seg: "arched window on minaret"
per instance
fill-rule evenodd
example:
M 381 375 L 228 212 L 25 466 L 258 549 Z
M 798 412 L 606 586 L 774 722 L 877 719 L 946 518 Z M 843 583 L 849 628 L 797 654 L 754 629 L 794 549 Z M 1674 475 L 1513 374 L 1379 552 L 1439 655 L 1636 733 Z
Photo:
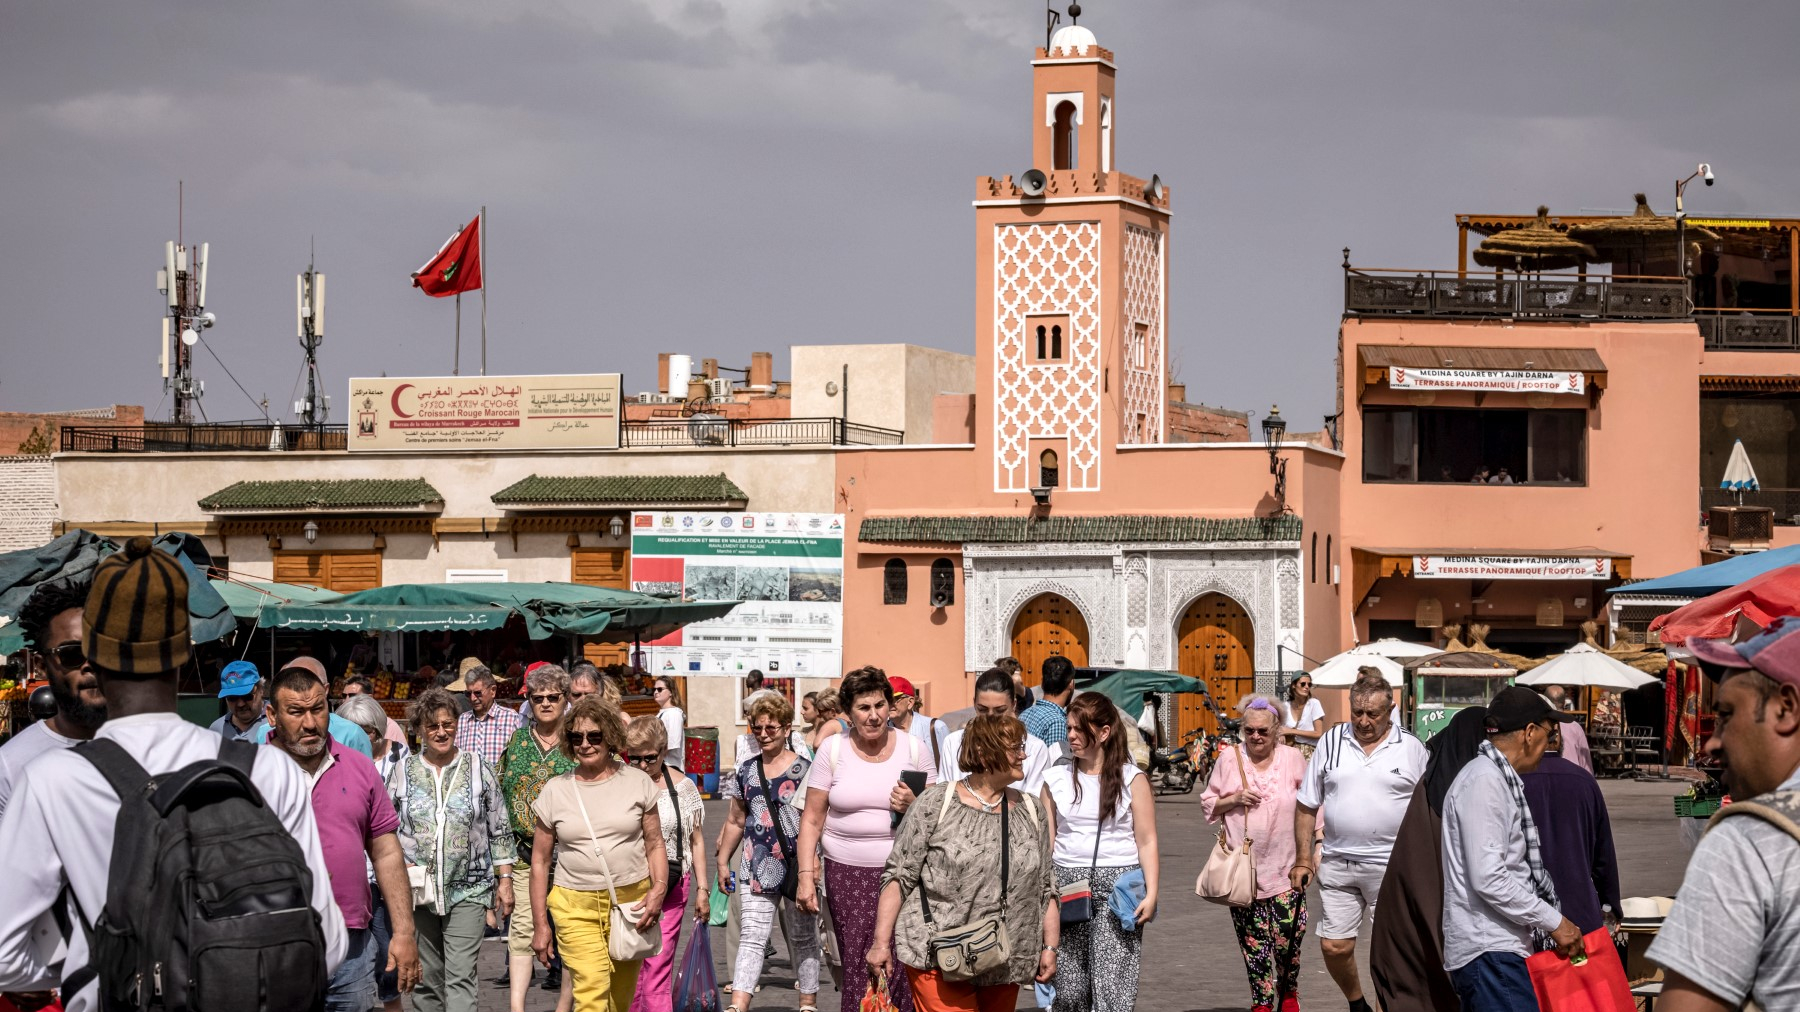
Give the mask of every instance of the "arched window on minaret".
M 1041 324 L 1036 327 L 1036 359 L 1042 361 L 1048 358 L 1047 327 Z
M 1050 352 L 1049 359 L 1055 361 L 1061 361 L 1063 357 L 1063 328 L 1059 325 L 1052 325 L 1051 330 Z
M 1101 100 L 1100 145 L 1101 172 L 1112 172 L 1112 99 L 1103 96 Z
M 1042 487 L 1051 488 L 1058 486 L 1058 466 L 1059 462 L 1057 452 L 1047 448 L 1040 455 L 1040 475 L 1039 482 Z
M 1055 106 L 1053 132 L 1053 168 L 1057 170 L 1073 170 L 1078 168 L 1077 161 L 1078 138 L 1077 109 L 1075 103 L 1066 100 Z

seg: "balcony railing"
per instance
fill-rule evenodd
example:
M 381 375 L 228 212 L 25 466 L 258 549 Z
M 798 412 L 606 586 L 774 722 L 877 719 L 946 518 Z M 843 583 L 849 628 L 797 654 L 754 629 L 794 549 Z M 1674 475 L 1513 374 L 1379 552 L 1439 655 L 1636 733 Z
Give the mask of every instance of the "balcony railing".
M 60 449 L 65 452 L 152 453 L 259 451 L 345 451 L 348 426 L 287 427 L 259 421 L 190 424 L 147 423 L 142 426 L 65 426 L 60 429 Z M 838 418 L 731 419 L 702 415 L 687 418 L 624 420 L 621 433 L 622 447 L 635 448 L 893 445 L 903 443 L 903 431 L 855 423 Z
M 1749 507 L 1762 507 L 1772 509 L 1774 514 L 1774 523 L 1779 526 L 1800 526 L 1800 489 L 1788 488 L 1764 488 L 1758 490 L 1741 492 L 1741 505 Z M 1701 508 L 1703 512 L 1715 507 L 1739 505 L 1739 493 L 1714 487 L 1702 487 L 1700 491 Z
M 1600 277 L 1459 275 L 1455 272 L 1423 271 L 1380 271 L 1351 268 L 1345 271 L 1345 313 L 1370 316 L 1576 318 L 1632 320 L 1686 320 L 1690 315 L 1686 284 L 1676 279 Z
M 1695 318 L 1704 340 L 1704 347 L 1711 350 L 1788 351 L 1800 350 L 1800 319 L 1783 311 L 1779 314 L 1765 313 L 1752 314 L 1739 311 L 1697 312 Z

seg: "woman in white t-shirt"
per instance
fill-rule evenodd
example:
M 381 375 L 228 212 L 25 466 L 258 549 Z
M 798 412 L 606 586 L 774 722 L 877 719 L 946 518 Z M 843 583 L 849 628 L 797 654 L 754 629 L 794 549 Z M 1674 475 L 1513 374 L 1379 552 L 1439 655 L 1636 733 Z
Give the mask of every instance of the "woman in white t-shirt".
M 685 770 L 685 715 L 679 693 L 674 679 L 666 676 L 660 676 L 653 680 L 653 697 L 659 708 L 657 716 L 665 726 L 668 736 L 664 763 L 678 770 Z
M 1313 680 L 1310 674 L 1300 673 L 1291 683 L 1287 701 L 1283 702 L 1283 738 L 1301 750 L 1303 757 L 1310 759 L 1314 746 L 1324 730 L 1324 708 L 1312 693 Z
M 1074 905 L 1066 906 L 1057 955 L 1055 1011 L 1130 1012 L 1137 998 L 1142 927 L 1155 916 L 1160 879 L 1153 795 L 1148 779 L 1129 761 L 1126 723 L 1111 700 L 1097 693 L 1085 693 L 1074 698 L 1067 712 L 1068 744 L 1075 763 L 1046 772 L 1043 793 L 1054 827 L 1053 861 L 1059 889 L 1086 879 L 1091 893 L 1089 919 L 1071 921 Z M 1114 901 L 1115 887 L 1137 901 Z

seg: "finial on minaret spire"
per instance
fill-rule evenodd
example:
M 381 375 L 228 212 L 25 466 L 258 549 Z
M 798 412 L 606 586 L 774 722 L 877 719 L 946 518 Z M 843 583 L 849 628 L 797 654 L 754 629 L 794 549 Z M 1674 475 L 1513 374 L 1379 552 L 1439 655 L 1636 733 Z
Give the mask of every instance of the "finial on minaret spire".
M 1081 7 L 1079 3 L 1071 3 L 1068 8 L 1068 12 L 1071 20 L 1071 24 L 1077 24 L 1081 13 Z

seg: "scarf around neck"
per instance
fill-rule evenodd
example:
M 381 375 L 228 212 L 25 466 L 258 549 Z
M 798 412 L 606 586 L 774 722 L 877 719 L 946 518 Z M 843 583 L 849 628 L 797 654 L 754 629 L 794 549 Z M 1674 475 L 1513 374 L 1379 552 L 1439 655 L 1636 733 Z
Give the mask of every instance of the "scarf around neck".
M 1500 770 L 1520 818 L 1526 843 L 1526 860 L 1533 889 L 1538 898 L 1553 907 L 1561 909 L 1554 884 L 1541 858 L 1539 833 L 1525 797 L 1522 779 L 1503 754 L 1486 740 L 1478 744 L 1478 754 L 1492 761 Z M 1531 934 L 1534 947 L 1538 952 L 1554 947 L 1548 934 L 1534 927 Z

